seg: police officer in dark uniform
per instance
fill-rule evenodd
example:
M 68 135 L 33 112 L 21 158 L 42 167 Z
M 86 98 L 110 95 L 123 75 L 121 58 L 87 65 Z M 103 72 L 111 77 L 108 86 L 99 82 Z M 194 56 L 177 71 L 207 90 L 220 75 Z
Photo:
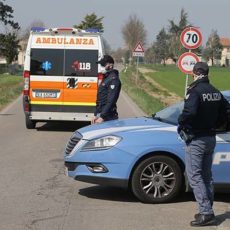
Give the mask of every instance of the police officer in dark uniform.
M 95 113 L 94 111 L 94 116 L 91 122 L 92 124 L 96 123 L 100 123 L 104 121 L 106 121 L 118 119 L 118 115 L 117 108 L 116 104 L 119 97 L 120 92 L 121 88 L 121 83 L 119 78 L 119 74 L 118 70 L 114 69 L 114 62 L 113 58 L 109 55 L 104 55 L 104 57 L 100 60 L 97 63 L 104 67 L 105 71 L 103 75 L 103 79 L 99 86 L 97 95 L 96 106 Z
M 178 132 L 182 138 L 186 143 L 186 154 L 185 159 L 186 167 L 186 171 L 189 183 L 192 189 L 199 208 L 199 213 L 194 215 L 195 220 L 190 222 L 191 226 L 200 226 L 215 225 L 216 223 L 215 216 L 212 208 L 214 195 L 212 181 L 212 172 L 211 172 L 213 152 L 216 144 L 215 131 L 218 125 L 228 125 L 225 123 L 230 121 L 230 106 L 228 102 L 219 91 L 210 84 L 208 79 L 209 67 L 205 62 L 198 62 L 194 65 L 193 72 L 193 83 L 189 86 L 185 100 L 184 108 L 178 119 Z

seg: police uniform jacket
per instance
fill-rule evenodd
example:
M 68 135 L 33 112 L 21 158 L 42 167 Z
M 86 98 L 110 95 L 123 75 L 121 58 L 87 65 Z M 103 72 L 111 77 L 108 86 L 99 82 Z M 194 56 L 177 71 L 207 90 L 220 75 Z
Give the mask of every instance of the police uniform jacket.
M 221 119 L 227 119 L 222 115 L 228 113 L 228 116 L 230 116 L 230 107 L 228 102 L 218 90 L 210 84 L 208 77 L 204 77 L 197 80 L 192 83 L 188 89 L 186 97 L 184 103 L 184 108 L 181 114 L 178 119 L 179 127 L 187 132 L 197 136 L 215 135 L 215 131 L 219 123 L 222 122 Z
M 99 114 L 100 114 L 100 117 L 104 119 L 104 120 L 112 118 L 118 115 L 117 112 L 117 108 L 116 103 L 118 99 L 121 88 L 121 84 L 118 71 L 114 69 L 113 69 L 104 74 L 104 75 L 103 79 L 99 86 L 98 91 L 96 103 L 96 109 L 94 114 L 95 116 Z

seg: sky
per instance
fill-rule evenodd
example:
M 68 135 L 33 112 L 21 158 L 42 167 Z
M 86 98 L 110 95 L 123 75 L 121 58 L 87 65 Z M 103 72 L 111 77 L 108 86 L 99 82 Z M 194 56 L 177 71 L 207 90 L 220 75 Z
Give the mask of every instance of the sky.
M 56 27 L 72 27 L 73 25 L 80 24 L 86 15 L 94 13 L 99 17 L 97 18 L 103 17 L 104 33 L 105 38 L 113 50 L 124 46 L 124 42 L 121 31 L 131 15 L 136 15 L 143 23 L 147 32 L 147 42 L 145 49 L 152 44 L 156 39 L 156 36 L 163 27 L 167 30 L 169 26 L 169 20 L 173 20 L 177 25 L 179 21 L 179 17 L 182 7 L 188 14 L 188 22 L 199 28 L 202 34 L 203 41 L 203 45 L 205 44 L 212 30 L 217 30 L 218 35 L 221 37 L 226 37 L 230 38 L 230 31 L 229 20 L 230 0 L 144 0 L 64 0 L 5 0 L 5 4 L 10 5 L 14 11 L 13 15 L 16 22 L 18 22 L 21 28 L 25 29 L 29 27 L 31 23 L 38 20 L 43 22 L 47 28 Z

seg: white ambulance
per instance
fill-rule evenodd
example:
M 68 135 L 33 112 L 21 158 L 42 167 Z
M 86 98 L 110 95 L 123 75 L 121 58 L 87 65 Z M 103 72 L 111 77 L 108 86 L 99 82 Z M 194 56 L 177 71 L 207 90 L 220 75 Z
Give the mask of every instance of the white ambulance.
M 99 81 L 102 79 L 102 67 L 95 62 L 104 56 L 103 40 L 100 32 L 89 30 L 81 30 L 73 28 L 54 28 L 50 29 L 38 28 L 32 28 L 26 51 L 24 70 L 24 79 L 23 106 L 25 114 L 25 121 L 27 129 L 32 129 L 36 127 L 36 122 L 41 121 L 49 121 L 53 120 L 60 121 L 88 121 L 92 118 L 96 102 L 96 96 Z

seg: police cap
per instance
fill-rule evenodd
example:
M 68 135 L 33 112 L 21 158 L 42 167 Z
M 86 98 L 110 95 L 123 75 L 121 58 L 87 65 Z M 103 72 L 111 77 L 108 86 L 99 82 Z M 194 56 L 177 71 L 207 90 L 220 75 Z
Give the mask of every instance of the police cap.
M 194 65 L 193 69 L 193 73 L 198 76 L 201 75 L 208 76 L 209 70 L 209 68 L 206 62 L 198 62 Z
M 96 62 L 98 64 L 102 64 L 100 65 L 105 66 L 107 63 L 114 64 L 114 59 L 109 55 L 104 55 L 103 58 Z

